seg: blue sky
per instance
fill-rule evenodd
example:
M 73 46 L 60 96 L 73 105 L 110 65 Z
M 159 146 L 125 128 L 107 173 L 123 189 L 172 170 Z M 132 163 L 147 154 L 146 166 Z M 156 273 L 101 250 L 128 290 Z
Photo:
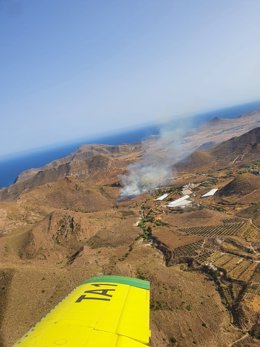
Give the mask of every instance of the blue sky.
M 184 116 L 221 107 L 260 99 L 260 24 L 259 20 L 260 0 L 220 0 L 216 1 L 200 0 L 71 0 L 0 0 L 0 43 L 1 53 L 0 76 L 0 113 L 1 121 L 0 156 L 12 153 L 98 135 L 148 123 L 159 122 L 178 116 Z

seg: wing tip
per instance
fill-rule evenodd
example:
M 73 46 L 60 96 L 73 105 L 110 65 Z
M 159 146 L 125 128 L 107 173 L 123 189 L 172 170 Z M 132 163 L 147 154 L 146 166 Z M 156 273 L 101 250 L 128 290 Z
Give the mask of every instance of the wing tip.
M 150 290 L 150 283 L 149 281 L 136 278 L 127 277 L 123 276 L 117 276 L 111 275 L 113 276 L 107 275 L 103 275 L 105 276 L 96 276 L 89 279 L 83 282 L 82 284 L 97 282 L 114 283 L 123 284 L 139 288 L 143 289 Z

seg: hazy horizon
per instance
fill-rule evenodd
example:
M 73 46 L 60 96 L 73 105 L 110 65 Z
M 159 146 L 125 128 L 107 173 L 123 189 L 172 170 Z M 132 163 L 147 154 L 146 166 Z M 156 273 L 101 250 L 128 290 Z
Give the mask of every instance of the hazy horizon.
M 87 138 L 95 138 L 150 124 L 159 123 L 179 117 L 184 117 L 259 100 L 260 80 L 260 49 L 258 44 L 260 33 L 258 18 L 260 2 L 237 0 L 210 2 L 203 0 L 184 2 L 180 0 L 145 0 L 141 2 L 136 0 L 86 1 L 63 0 L 38 2 L 31 0 L 0 1 L 0 42 L 2 49 L 0 108 L 2 131 L 0 139 L 0 158 L 16 153 L 61 145 Z
M 173 122 L 183 119 L 176 117 L 168 120 L 164 123 L 149 123 L 133 126 L 129 128 L 125 128 L 90 136 L 89 137 L 75 138 L 68 141 L 60 142 L 56 142 L 40 147 L 33 147 L 26 150 L 16 152 L 8 153 L 4 155 L 0 155 L 0 162 L 3 163 L 7 161 L 40 153 L 52 152 L 56 150 L 61 150 L 67 148 L 77 148 L 85 144 L 113 144 L 115 139 L 119 138 L 126 134 L 128 139 L 130 133 L 134 134 L 138 132 L 147 133 L 147 135 L 143 137 L 145 138 L 151 134 L 157 129 L 158 131 L 172 122 Z M 196 126 L 196 122 L 199 125 L 215 117 L 224 118 L 234 118 L 238 117 L 242 114 L 254 111 L 260 111 L 260 100 L 249 103 L 236 105 L 223 108 L 211 110 L 186 117 L 189 119 L 189 126 Z M 138 141 L 142 141 L 139 134 Z M 118 142 L 123 143 L 119 139 Z M 192 125 L 192 120 L 195 123 Z M 147 128 L 149 132 L 146 132 Z
M 67 147 L 80 146 L 84 144 L 108 144 L 109 141 L 100 142 L 103 140 L 109 140 L 120 135 L 137 132 L 149 128 L 158 128 L 158 130 L 163 127 L 163 123 L 153 123 L 149 123 L 137 125 L 130 128 L 124 128 L 112 131 L 99 134 L 94 134 L 88 137 L 76 138 L 61 142 L 56 142 L 40 147 L 33 147 L 26 150 L 16 152 L 8 153 L 5 155 L 0 156 L 0 163 L 10 159 L 11 160 L 24 156 L 37 154 L 55 150 L 56 149 L 61 149 Z M 224 108 L 217 109 L 211 110 L 193 115 L 187 115 L 186 118 L 189 119 L 199 119 L 201 116 L 203 122 L 203 115 L 209 118 L 217 116 L 217 117 L 224 118 L 221 113 L 224 112 L 224 114 L 230 110 L 231 110 L 231 113 L 227 115 L 227 118 L 233 117 L 237 117 L 242 113 L 235 110 L 246 108 L 245 113 L 260 110 L 260 100 L 249 103 L 229 106 Z M 168 122 L 181 120 L 182 118 L 177 117 L 166 121 Z M 258 107 L 254 107 L 255 104 Z

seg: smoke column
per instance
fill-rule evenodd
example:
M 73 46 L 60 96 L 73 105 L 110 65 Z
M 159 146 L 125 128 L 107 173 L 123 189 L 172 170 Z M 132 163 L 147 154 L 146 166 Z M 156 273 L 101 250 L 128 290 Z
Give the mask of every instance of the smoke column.
M 159 187 L 164 185 L 172 179 L 174 174 L 172 166 L 189 154 L 189 151 L 185 150 L 183 145 L 185 144 L 184 134 L 186 133 L 187 129 L 185 130 L 180 126 L 174 129 L 168 124 L 161 129 L 160 133 L 157 137 L 153 137 L 143 142 L 142 146 L 143 152 L 142 159 L 136 163 L 132 164 L 128 167 L 128 174 L 121 176 L 121 182 L 123 187 L 121 190 L 120 194 L 122 198 L 126 197 L 135 196 L 146 192 L 150 192 Z

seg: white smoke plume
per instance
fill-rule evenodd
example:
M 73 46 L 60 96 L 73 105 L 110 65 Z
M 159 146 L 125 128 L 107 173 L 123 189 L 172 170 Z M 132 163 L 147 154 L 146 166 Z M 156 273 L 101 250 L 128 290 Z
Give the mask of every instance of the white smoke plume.
M 150 192 L 166 184 L 173 179 L 174 172 L 173 171 L 173 165 L 185 157 L 188 153 L 184 148 L 185 140 L 183 136 L 185 132 L 183 128 L 173 129 L 168 125 L 162 128 L 159 135 L 155 137 L 155 136 L 143 142 L 143 155 L 141 160 L 129 166 L 127 175 L 121 176 L 121 183 L 123 187 L 120 193 L 121 197 L 125 198 L 138 195 L 146 192 Z

